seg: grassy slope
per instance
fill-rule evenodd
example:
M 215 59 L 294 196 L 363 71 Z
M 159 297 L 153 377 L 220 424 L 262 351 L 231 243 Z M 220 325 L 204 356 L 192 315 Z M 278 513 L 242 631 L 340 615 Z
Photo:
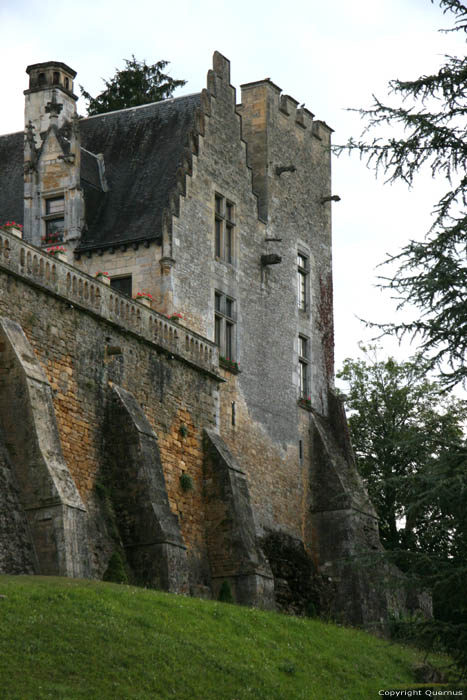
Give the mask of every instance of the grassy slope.
M 130 698 L 193 700 L 291 700 L 302 698 L 309 700 L 378 698 L 377 689 L 412 682 L 411 667 L 417 657 L 413 650 L 382 641 L 362 632 L 323 623 L 219 603 L 176 596 L 127 586 L 57 578 L 0 576 L 0 609 L 0 698 L 22 700 L 91 698 L 96 700 Z

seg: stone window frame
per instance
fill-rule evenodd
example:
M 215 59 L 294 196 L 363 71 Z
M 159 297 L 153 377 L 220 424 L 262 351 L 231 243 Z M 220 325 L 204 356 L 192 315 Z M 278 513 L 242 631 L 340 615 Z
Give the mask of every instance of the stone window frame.
M 309 256 L 301 250 L 297 250 L 297 306 L 302 311 L 307 311 L 309 307 L 309 292 L 308 288 L 309 280 Z
M 50 245 L 60 243 L 64 241 L 65 219 L 65 198 L 64 191 L 44 196 L 43 201 L 43 241 L 45 245 Z M 55 203 L 62 202 L 62 208 L 56 208 Z M 63 225 L 57 229 L 55 228 L 59 222 Z
M 299 399 L 309 400 L 310 386 L 309 384 L 310 380 L 309 374 L 310 356 L 309 349 L 310 351 L 310 338 L 300 333 L 298 336 L 298 375 Z
M 234 265 L 235 255 L 235 246 L 236 206 L 231 200 L 218 192 L 216 192 L 214 202 L 214 254 L 216 259 L 231 265 Z
M 214 293 L 214 341 L 219 348 L 219 352 L 220 356 L 229 361 L 236 361 L 236 300 L 222 291 L 216 289 Z

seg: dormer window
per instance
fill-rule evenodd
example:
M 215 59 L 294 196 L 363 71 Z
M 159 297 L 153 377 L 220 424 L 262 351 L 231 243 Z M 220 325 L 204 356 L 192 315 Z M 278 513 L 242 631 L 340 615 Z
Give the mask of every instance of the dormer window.
M 45 199 L 45 216 L 43 217 L 45 222 L 45 235 L 43 239 L 45 245 L 49 245 L 63 241 L 64 231 L 64 197 L 62 196 Z

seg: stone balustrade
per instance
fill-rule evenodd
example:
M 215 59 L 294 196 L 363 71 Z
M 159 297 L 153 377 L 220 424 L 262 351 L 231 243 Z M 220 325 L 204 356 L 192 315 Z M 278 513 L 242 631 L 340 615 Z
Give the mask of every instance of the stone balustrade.
M 0 268 L 8 271 L 46 289 L 77 307 L 83 308 L 141 336 L 167 351 L 212 372 L 216 372 L 219 360 L 217 347 L 213 342 L 169 319 L 164 315 L 147 307 L 144 303 L 131 299 L 74 267 L 19 239 L 11 233 L 0 229 Z

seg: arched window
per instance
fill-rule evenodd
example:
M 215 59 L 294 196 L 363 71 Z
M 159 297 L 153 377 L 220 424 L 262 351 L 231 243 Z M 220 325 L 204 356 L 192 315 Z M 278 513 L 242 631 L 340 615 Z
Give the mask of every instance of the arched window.
M 39 73 L 38 80 L 38 85 L 40 86 L 44 86 L 46 83 L 46 78 L 45 73 L 41 72 L 43 73 Z
M 54 85 L 58 85 L 60 82 L 60 77 L 59 72 L 55 71 L 53 74 L 53 83 Z

